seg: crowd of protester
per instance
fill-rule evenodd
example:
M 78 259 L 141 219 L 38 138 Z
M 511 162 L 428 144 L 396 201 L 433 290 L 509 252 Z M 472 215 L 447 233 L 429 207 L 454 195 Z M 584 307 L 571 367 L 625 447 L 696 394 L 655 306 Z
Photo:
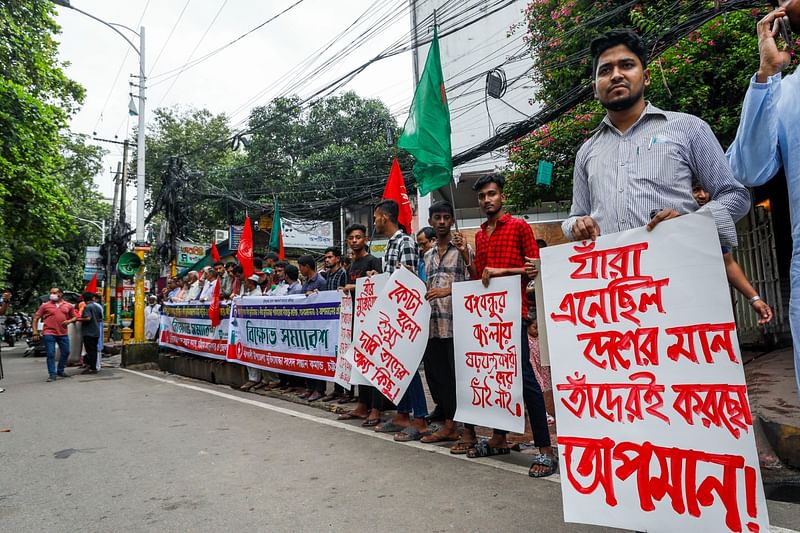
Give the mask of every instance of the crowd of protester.
M 398 221 L 399 205 L 391 199 L 378 203 L 373 214 L 374 231 L 388 240 L 382 260 L 369 254 L 366 226 L 354 223 L 343 230 L 348 250 L 345 257 L 338 248 L 326 249 L 321 271 L 312 255 L 300 256 L 296 266 L 280 260 L 274 253 L 255 260 L 256 273 L 246 279 L 237 263 L 218 263 L 180 279 L 171 279 L 162 296 L 167 302 L 208 301 L 219 283 L 222 297 L 300 294 L 339 290 L 355 295 L 356 279 L 406 267 L 427 284 L 426 300 L 431 304 L 430 332 L 423 359 L 424 377 L 435 408 L 430 412 L 421 373 L 416 371 L 403 397 L 394 406 L 373 386 L 359 386 L 353 396 L 336 385 L 329 393 L 326 382 L 249 369 L 249 380 L 241 389 L 270 388 L 293 392 L 305 399 L 356 403 L 339 420 L 362 420 L 362 426 L 394 435 L 396 441 L 453 442 L 449 452 L 474 457 L 508 454 L 510 447 L 505 430 L 494 429 L 489 439 L 479 439 L 473 425 L 455 423 L 456 399 L 452 283 L 480 279 L 486 287 L 494 277 L 520 276 L 522 334 L 519 346 L 524 403 L 537 452 L 529 471 L 531 477 L 547 477 L 557 470 L 557 460 L 551 445 L 550 429 L 555 422 L 550 368 L 541 365 L 532 282 L 539 273 L 535 261 L 546 242 L 536 239 L 529 224 L 504 212 L 504 177 L 493 174 L 480 177 L 473 187 L 486 220 L 476 232 L 474 249 L 456 229 L 454 207 L 446 201 L 435 202 L 429 209 L 428 225 L 411 236 Z M 596 96 L 608 114 L 576 156 L 572 211 L 561 227 L 567 240 L 595 240 L 598 236 L 643 226 L 652 231 L 662 221 L 701 209 L 711 214 L 716 222 L 729 282 L 748 299 L 762 324 L 772 320 L 772 311 L 755 291 L 729 253 L 736 244 L 735 222 L 751 207 L 746 189 L 737 181 L 708 125 L 692 115 L 659 110 L 643 98 L 650 81 L 645 46 L 636 33 L 617 29 L 594 40 L 591 45 Z M 651 181 L 631 183 L 634 169 Z M 627 194 L 631 201 L 616 201 L 620 193 Z M 636 165 L 625 165 L 635 152 Z M 629 143 L 638 146 L 633 153 L 627 149 Z M 663 153 L 674 154 L 665 160 Z

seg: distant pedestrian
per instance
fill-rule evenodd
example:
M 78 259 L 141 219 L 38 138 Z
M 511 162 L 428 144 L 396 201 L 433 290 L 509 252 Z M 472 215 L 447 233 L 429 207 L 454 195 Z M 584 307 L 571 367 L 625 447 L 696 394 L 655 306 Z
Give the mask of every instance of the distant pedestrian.
M 9 291 L 5 291 L 2 293 L 2 297 L 0 297 L 0 316 L 4 316 L 6 313 L 13 294 Z M 3 375 L 2 358 L 0 355 L 0 380 L 3 380 Z M 0 386 L 0 394 L 6 390 Z
M 100 334 L 100 325 L 103 321 L 103 310 L 96 300 L 97 296 L 90 292 L 83 293 L 83 299 L 85 303 L 81 316 L 78 320 L 82 322 L 82 337 L 84 348 L 86 352 L 85 360 L 87 367 L 80 374 L 98 374 L 98 342 Z
M 160 325 L 161 313 L 161 305 L 157 303 L 157 299 L 156 295 L 150 295 L 148 298 L 148 304 L 145 308 L 145 338 L 151 341 L 156 340 Z
M 42 333 L 47 352 L 48 382 L 56 381 L 57 376 L 64 378 L 69 377 L 65 372 L 65 367 L 70 354 L 70 346 L 67 327 L 78 319 L 75 307 L 71 304 L 63 300 L 63 293 L 61 289 L 53 286 L 50 290 L 49 300 L 41 305 L 35 313 L 32 326 L 34 341 L 39 339 L 39 320 L 43 321 Z M 55 356 L 56 344 L 61 352 L 57 367 L 56 368 Z

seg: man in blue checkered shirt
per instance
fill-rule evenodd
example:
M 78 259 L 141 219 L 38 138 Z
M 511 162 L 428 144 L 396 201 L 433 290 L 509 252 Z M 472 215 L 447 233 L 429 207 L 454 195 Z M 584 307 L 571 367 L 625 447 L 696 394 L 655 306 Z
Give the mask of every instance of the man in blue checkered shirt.
M 384 200 L 376 205 L 373 218 L 375 231 L 389 238 L 383 259 L 383 272 L 393 273 L 398 268 L 407 267 L 412 273 L 417 274 L 419 257 L 416 241 L 401 229 L 398 222 L 399 206 L 394 200 Z M 413 378 L 405 394 L 397 406 L 397 415 L 390 421 L 376 426 L 375 431 L 387 433 L 395 433 L 395 440 L 402 441 L 417 440 L 428 430 L 426 420 L 428 413 L 425 395 L 419 372 L 415 371 Z M 413 422 L 410 417 L 412 410 L 415 416 Z

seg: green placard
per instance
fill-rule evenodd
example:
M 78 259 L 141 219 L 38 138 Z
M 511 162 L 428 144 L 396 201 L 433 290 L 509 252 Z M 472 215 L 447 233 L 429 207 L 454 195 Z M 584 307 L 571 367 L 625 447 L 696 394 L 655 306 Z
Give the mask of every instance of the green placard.
M 553 163 L 542 160 L 539 160 L 536 182 L 537 185 L 542 185 L 549 186 L 551 185 L 553 169 Z

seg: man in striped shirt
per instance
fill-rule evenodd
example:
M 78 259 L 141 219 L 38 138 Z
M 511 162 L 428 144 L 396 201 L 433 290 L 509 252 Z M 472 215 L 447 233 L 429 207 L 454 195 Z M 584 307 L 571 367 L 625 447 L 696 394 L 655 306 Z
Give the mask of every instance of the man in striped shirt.
M 660 110 L 645 100 L 644 93 L 650 82 L 646 49 L 641 39 L 630 30 L 612 30 L 591 42 L 595 95 L 608 113 L 593 135 L 578 151 L 574 167 L 573 200 L 570 215 L 561 226 L 567 239 L 584 240 L 646 225 L 650 231 L 661 221 L 696 211 L 696 206 L 692 194 L 692 181 L 695 177 L 711 195 L 711 200 L 704 208 L 713 214 L 722 246 L 732 247 L 737 245 L 735 224 L 750 208 L 749 193 L 735 180 L 722 148 L 707 123 L 692 115 Z

